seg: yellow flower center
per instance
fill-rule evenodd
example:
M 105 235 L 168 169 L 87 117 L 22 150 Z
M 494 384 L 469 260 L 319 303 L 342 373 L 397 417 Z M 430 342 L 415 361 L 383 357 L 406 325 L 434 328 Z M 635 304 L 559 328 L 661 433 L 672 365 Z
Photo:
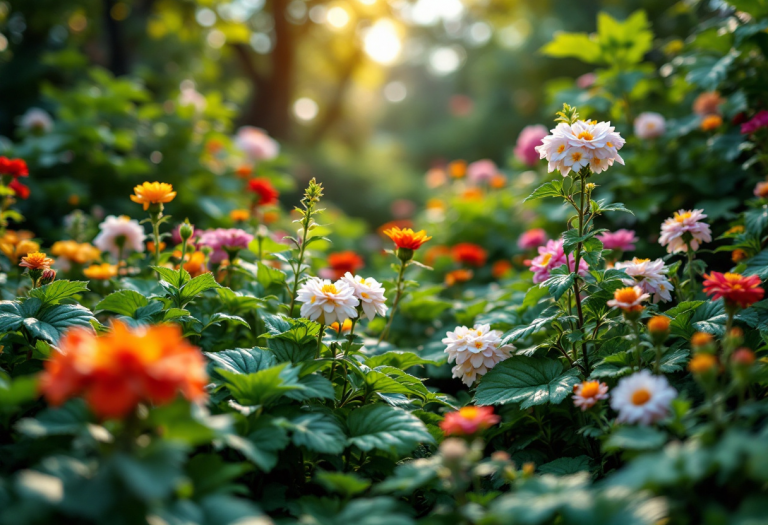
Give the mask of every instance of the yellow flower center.
M 369 299 L 370 298 L 369 294 L 368 294 L 364 292 L 362 294 L 361 292 L 361 297 L 365 299 Z
M 542 258 L 542 264 L 545 265 L 549 264 L 550 261 L 552 257 L 552 254 L 550 253 L 546 253 Z
M 574 152 L 571 156 L 572 160 L 576 162 L 580 161 L 582 157 L 582 153 L 577 151 L 578 152 Z
M 643 405 L 648 402 L 651 398 L 651 393 L 646 389 L 642 388 L 635 391 L 632 395 L 631 400 L 634 405 L 639 406 Z
M 730 283 L 739 283 L 743 278 L 741 274 L 728 272 L 724 274 L 724 279 Z
M 478 410 L 476 407 L 470 406 L 472 407 L 464 407 L 459 410 L 461 416 L 465 418 L 472 419 L 477 417 L 478 415 Z
M 638 298 L 638 294 L 633 287 L 626 287 L 616 291 L 614 297 L 618 302 L 623 303 L 631 303 L 635 302 Z
M 647 259 L 633 258 L 633 263 L 636 264 L 640 264 L 648 262 L 650 262 L 650 259 Z
M 614 147 L 612 143 L 609 141 L 610 142 L 606 142 L 606 146 L 610 148 Z
M 564 150 L 566 145 L 562 144 L 557 148 L 557 153 L 562 153 Z
M 337 289 L 334 284 L 326 284 L 321 288 L 321 292 L 327 294 L 334 294 L 334 295 L 339 293 Z
M 474 346 L 478 349 L 482 348 L 484 345 L 485 344 L 481 341 L 476 341 L 474 344 Z
M 578 139 L 593 140 L 594 136 L 588 131 L 582 131 L 577 137 Z
M 682 223 L 687 219 L 691 218 L 692 214 L 690 211 L 687 211 L 681 214 L 677 212 L 674 213 L 674 218 L 677 222 Z
M 592 381 L 588 382 L 584 382 L 581 391 L 581 396 L 587 398 L 595 397 L 599 392 L 599 386 L 600 386 L 598 381 Z

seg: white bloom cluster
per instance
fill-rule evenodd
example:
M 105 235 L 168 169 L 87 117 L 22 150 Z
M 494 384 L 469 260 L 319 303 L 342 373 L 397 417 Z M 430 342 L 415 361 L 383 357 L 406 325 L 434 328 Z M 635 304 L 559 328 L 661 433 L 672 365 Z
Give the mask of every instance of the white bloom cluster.
M 642 425 L 649 425 L 666 417 L 669 413 L 670 405 L 677 395 L 677 391 L 670 386 L 665 376 L 654 376 L 647 370 L 642 370 L 632 375 L 621 379 L 616 387 L 612 390 L 610 403 L 612 408 L 619 413 L 617 423 L 638 423 Z
M 627 285 L 630 286 L 638 285 L 644 293 L 653 294 L 653 302 L 657 303 L 660 301 L 668 302 L 672 300 L 671 292 L 675 288 L 667 278 L 668 268 L 660 258 L 656 260 L 633 258 L 632 261 L 616 263 L 615 269 L 623 269 L 630 278 L 621 280 Z
M 510 351 L 515 348 L 511 346 L 501 346 L 501 332 L 490 329 L 490 325 L 486 324 L 469 328 L 465 326 L 460 326 L 448 332 L 442 342 L 447 345 L 445 352 L 449 354 L 448 361 L 457 363 L 452 369 L 453 377 L 462 379 L 463 383 L 470 386 L 476 381 L 477 377 L 485 374 L 497 364 L 510 357 Z
M 101 231 L 94 240 L 93 244 L 103 252 L 108 252 L 117 260 L 121 255 L 125 257 L 134 251 L 139 252 L 144 252 L 144 246 L 145 234 L 143 228 L 138 221 L 131 219 L 126 216 L 108 216 L 99 226 Z
M 353 276 L 349 271 L 341 278 L 353 289 L 355 297 L 360 301 L 360 305 L 365 315 L 369 320 L 373 320 L 377 313 L 384 318 L 388 309 L 386 305 L 385 290 L 379 282 L 372 278 L 364 278 L 360 276 Z
M 625 164 L 618 151 L 626 142 L 609 122 L 584 121 L 580 120 L 573 124 L 561 123 L 551 130 L 551 135 L 546 136 L 542 141 L 542 145 L 535 147 L 541 159 L 547 159 L 549 173 L 557 169 L 565 178 L 572 170 L 577 172 L 586 165 L 595 173 L 600 173 L 613 165 L 614 161 Z
M 355 297 L 354 290 L 345 280 L 339 280 L 334 283 L 327 279 L 312 277 L 302 284 L 297 294 L 297 300 L 302 303 L 300 311 L 302 317 L 315 321 L 327 326 L 337 322 L 342 325 L 345 320 L 356 318 L 358 314 L 356 309 L 359 304 L 359 299 Z

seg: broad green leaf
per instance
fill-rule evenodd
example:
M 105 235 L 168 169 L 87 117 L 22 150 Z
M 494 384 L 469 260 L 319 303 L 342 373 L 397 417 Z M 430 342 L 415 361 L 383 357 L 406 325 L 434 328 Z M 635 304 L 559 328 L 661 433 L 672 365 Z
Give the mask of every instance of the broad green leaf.
M 33 337 L 43 339 L 57 345 L 59 339 L 68 328 L 75 327 L 91 327 L 91 321 L 95 319 L 89 310 L 79 305 L 70 304 L 52 306 L 44 309 L 37 314 L 37 317 L 27 317 L 23 319 L 23 325 Z
M 742 273 L 746 276 L 756 275 L 759 276 L 761 280 L 768 280 L 768 250 L 764 250 L 755 256 L 747 261 L 747 269 Z
M 304 446 L 308 449 L 322 454 L 339 454 L 343 452 L 345 447 L 346 437 L 342 429 L 332 416 L 320 413 L 307 413 L 294 418 L 283 424 L 291 433 L 292 442 L 297 446 Z
M 619 377 L 630 374 L 634 370 L 635 360 L 632 351 L 621 351 L 608 356 L 598 363 L 593 370 L 590 377 L 595 378 L 601 378 L 608 377 L 612 378 Z M 621 340 L 622 347 L 631 347 L 631 342 L 625 339 Z
M 288 392 L 286 393 L 286 397 L 299 401 L 304 401 L 312 399 L 335 399 L 335 393 L 333 385 L 330 380 L 320 375 L 315 374 L 311 374 L 300 379 L 299 382 L 304 389 Z
M 549 197 L 558 197 L 562 196 L 562 189 L 563 183 L 559 180 L 553 180 L 540 186 L 536 189 L 526 198 L 524 202 L 537 199 Z
M 267 339 L 267 347 L 272 351 L 278 362 L 284 362 L 297 363 L 309 360 L 314 358 L 317 352 L 317 342 L 312 339 L 302 343 L 298 343 L 281 337 Z
M 232 372 L 240 374 L 246 374 L 255 373 L 268 368 L 274 367 L 277 363 L 273 354 L 266 350 L 259 348 L 246 349 L 240 348 L 228 350 L 217 352 L 205 352 L 206 356 L 213 361 L 214 367 Z
M 368 358 L 365 363 L 371 368 L 385 365 L 390 366 L 404 370 L 414 366 L 433 365 L 441 364 L 437 361 L 425 359 L 413 352 L 401 351 L 390 351 Z
M 183 476 L 182 468 L 187 456 L 186 448 L 177 442 L 156 440 L 148 447 L 135 454 L 118 453 L 113 458 L 113 463 L 117 473 L 126 485 L 128 489 L 141 499 L 147 502 L 167 497 L 182 480 Z
M 186 471 L 192 481 L 195 488 L 195 497 L 198 498 L 202 495 L 209 493 L 216 492 L 219 488 L 227 485 L 243 475 L 253 470 L 253 467 L 247 463 L 240 462 L 236 463 L 225 461 L 220 455 L 211 453 L 212 454 L 198 454 L 191 458 L 186 466 Z
M 404 410 L 382 404 L 366 405 L 352 411 L 347 420 L 349 432 L 348 444 L 356 446 L 365 452 L 376 449 L 398 454 L 406 454 L 415 448 L 420 442 L 433 444 L 434 440 L 421 420 Z
M 365 491 L 371 485 L 371 481 L 363 478 L 353 473 L 317 471 L 315 475 L 315 480 L 327 490 L 332 493 L 336 493 L 348 498 Z
M 563 235 L 563 249 L 566 255 L 571 254 L 577 247 L 579 243 L 583 244 L 587 242 L 598 234 L 607 231 L 606 229 L 596 229 L 579 236 L 578 231 L 574 229 L 566 231 Z M 602 249 L 602 243 L 599 248 Z
M 551 474 L 561 476 L 573 474 L 584 471 L 590 472 L 591 458 L 585 455 L 574 457 L 562 457 L 550 462 L 544 464 L 537 467 L 536 471 L 540 473 Z
M 573 287 L 574 281 L 575 283 L 576 274 L 567 272 L 564 265 L 561 272 L 560 269 L 551 271 L 551 277 L 539 285 L 539 287 L 548 289 L 549 293 L 555 301 L 558 301 L 566 291 Z
M 59 280 L 29 291 L 29 296 L 37 298 L 41 300 L 43 306 L 58 304 L 61 300 L 78 294 L 83 292 L 88 291 L 88 282 L 82 281 L 77 281 Z
M 556 304 L 548 307 L 535 319 L 528 324 L 515 328 L 504 334 L 502 341 L 502 345 L 506 345 L 528 336 L 544 328 L 545 325 L 557 318 L 560 314 L 560 311 Z
M 715 90 L 727 75 L 728 71 L 740 54 L 740 50 L 732 49 L 729 53 L 724 56 L 717 59 L 707 56 L 700 56 L 696 61 L 695 66 L 691 69 L 686 78 L 689 83 L 695 84 L 700 86 L 706 90 Z
M 272 418 L 262 416 L 257 421 L 256 428 L 247 438 L 237 435 L 229 434 L 224 437 L 225 443 L 231 448 L 237 450 L 264 472 L 269 472 L 276 466 L 278 459 L 277 452 L 287 447 L 290 442 L 286 430 L 276 424 Z
M 175 288 L 180 288 L 189 282 L 191 278 L 190 274 L 185 270 L 175 270 L 159 266 L 149 266 L 157 272 L 161 279 L 167 282 Z
M 590 64 L 599 64 L 603 62 L 601 49 L 598 43 L 592 39 L 585 33 L 568 33 L 562 32 L 556 34 L 551 42 L 542 47 L 541 52 L 547 55 L 558 58 L 573 57 Z
M 243 374 L 220 368 L 216 371 L 225 379 L 227 387 L 238 402 L 245 405 L 268 405 L 276 401 L 291 391 L 305 389 L 298 381 L 299 368 L 292 367 L 287 362 L 279 365 L 253 373 Z
M 106 311 L 129 317 L 134 317 L 134 315 L 139 308 L 147 306 L 149 302 L 147 298 L 141 293 L 131 290 L 121 290 L 107 296 L 96 305 L 95 311 Z
M 85 432 L 90 422 L 90 415 L 84 401 L 80 399 L 74 399 L 59 408 L 49 408 L 40 412 L 33 418 L 24 418 L 16 423 L 16 430 L 29 437 L 36 438 L 53 435 L 75 435 Z
M 667 435 L 662 431 L 652 427 L 640 426 L 621 426 L 610 435 L 603 446 L 605 451 L 638 450 L 647 450 L 656 449 L 664 445 L 667 439 Z
M 250 324 L 241 317 L 233 315 L 216 312 L 210 317 L 204 327 L 206 327 L 223 322 L 227 322 L 231 325 L 238 325 L 243 326 L 250 329 Z
M 207 290 L 221 287 L 216 281 L 212 273 L 208 272 L 194 278 L 185 284 L 181 290 L 180 297 L 182 306 L 195 298 L 199 295 Z
M 265 290 L 274 285 L 282 286 L 286 280 L 286 274 L 281 270 L 268 266 L 261 262 L 257 262 L 257 281 Z
M 522 409 L 546 403 L 559 404 L 572 392 L 573 386 L 579 382 L 578 370 L 574 368 L 564 372 L 562 363 L 558 360 L 543 358 L 534 358 L 518 356 L 508 359 L 498 364 L 482 378 L 475 394 L 475 399 L 478 404 L 483 405 L 514 403 L 519 403 Z

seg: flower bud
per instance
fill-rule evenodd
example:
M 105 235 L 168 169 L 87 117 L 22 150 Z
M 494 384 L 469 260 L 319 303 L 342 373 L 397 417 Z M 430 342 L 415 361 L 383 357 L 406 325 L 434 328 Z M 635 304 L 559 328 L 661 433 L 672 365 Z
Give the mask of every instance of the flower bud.
M 446 438 L 440 445 L 439 449 L 446 462 L 452 463 L 460 460 L 466 456 L 469 450 L 465 441 L 458 438 Z
M 38 281 L 38 286 L 41 286 L 52 283 L 56 277 L 56 270 L 52 269 L 48 269 L 43 271 Z
M 414 253 L 414 249 L 402 248 L 398 248 L 396 253 L 398 258 L 402 261 L 406 262 L 410 261 L 413 257 Z
M 522 470 L 524 477 L 532 477 L 535 471 L 535 464 L 532 462 L 527 462 L 522 465 Z
M 732 354 L 731 359 L 732 362 L 739 365 L 750 366 L 755 362 L 756 358 L 755 354 L 752 350 L 748 348 L 743 347 L 738 349 Z
M 717 366 L 717 359 L 714 355 L 705 353 L 696 353 L 688 363 L 688 370 L 695 374 L 703 374 L 712 370 Z
M 188 220 L 184 220 L 186 221 L 180 225 L 179 232 L 180 237 L 183 241 L 187 241 L 191 238 L 194 233 L 194 227 L 190 224 Z
M 654 343 L 658 345 L 664 342 L 669 335 L 670 320 L 667 316 L 659 315 L 649 319 L 647 326 L 650 336 Z
M 711 334 L 703 332 L 696 332 L 691 338 L 690 342 L 694 350 L 709 350 L 713 349 L 714 342 L 714 338 Z

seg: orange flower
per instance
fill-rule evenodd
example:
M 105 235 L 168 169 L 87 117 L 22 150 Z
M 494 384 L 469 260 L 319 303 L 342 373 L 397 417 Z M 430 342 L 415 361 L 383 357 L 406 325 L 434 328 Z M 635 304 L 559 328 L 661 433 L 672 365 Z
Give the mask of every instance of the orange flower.
M 753 191 L 755 196 L 761 198 L 768 198 L 768 181 L 763 181 L 757 183 Z
M 446 205 L 444 201 L 440 199 L 436 198 L 432 198 L 428 200 L 425 205 L 425 208 L 429 210 L 438 210 L 443 211 L 446 209 Z
M 347 251 L 331 253 L 328 257 L 328 263 L 329 267 L 325 273 L 328 275 L 323 278 L 336 279 L 340 279 L 345 273 L 349 272 L 353 274 L 358 270 L 364 267 L 364 261 L 358 254 L 348 249 Z
M 755 354 L 752 350 L 748 348 L 743 347 L 738 349 L 733 353 L 731 357 L 731 361 L 737 364 L 744 365 L 751 365 L 755 362 L 756 358 Z
M 401 229 L 394 225 L 393 227 L 383 232 L 386 235 L 392 239 L 397 247 L 406 249 L 415 250 L 421 247 L 425 242 L 429 241 L 432 237 L 427 236 L 425 229 L 417 232 L 409 228 Z
M 447 286 L 453 286 L 458 283 L 462 283 L 471 280 L 474 274 L 471 270 L 465 269 L 459 269 L 447 273 L 444 281 Z
M 7 230 L 0 240 L 0 251 L 14 264 L 18 263 L 19 258 L 33 252 L 39 251 L 40 247 L 39 244 L 31 240 L 35 236 L 32 232 L 24 230 L 18 231 Z
M 717 366 L 717 359 L 714 355 L 706 353 L 696 353 L 688 363 L 688 370 L 695 374 L 700 374 L 708 371 Z
M 237 168 L 235 172 L 237 176 L 241 177 L 242 178 L 247 178 L 251 175 L 253 171 L 251 167 L 251 166 L 246 165 L 242 165 Z
M 489 406 L 469 406 L 463 407 L 458 411 L 447 413 L 444 420 L 440 423 L 440 427 L 444 432 L 446 436 L 470 436 L 491 427 L 500 421 L 500 416 L 493 414 L 493 408 Z
M 174 199 L 176 195 L 171 184 L 156 182 L 146 182 L 135 187 L 133 192 L 136 194 L 130 196 L 131 200 L 136 203 L 143 204 L 143 209 L 148 211 L 150 204 L 162 204 L 170 202 Z
M 648 322 L 647 327 L 650 333 L 663 333 L 668 331 L 670 326 L 670 319 L 667 317 L 662 315 L 658 315 L 651 318 Z
M 430 247 L 426 252 L 424 256 L 425 264 L 429 266 L 433 266 L 437 259 L 444 257 L 450 257 L 451 251 L 447 246 L 436 245 Z
M 22 258 L 21 262 L 18 266 L 27 268 L 30 270 L 44 270 L 49 269 L 51 265 L 55 263 L 54 259 L 48 258 L 45 253 L 37 252 L 33 252 Z
M 465 177 L 467 170 L 467 162 L 463 160 L 456 160 L 448 164 L 448 171 L 453 178 L 461 178 Z
M 352 322 L 350 319 L 346 319 L 343 323 L 341 327 L 341 333 L 351 332 Z M 331 329 L 338 333 L 340 333 L 339 328 L 339 322 L 335 322 L 330 325 Z
M 155 245 L 154 241 L 151 241 L 151 240 L 146 242 L 147 249 L 149 253 L 154 253 L 155 249 Z M 166 247 L 166 243 L 161 241 L 159 247 L 159 251 L 164 251 Z
M 500 260 L 495 262 L 492 266 L 492 274 L 495 279 L 500 279 L 508 274 L 513 268 L 512 262 L 505 260 Z
M 482 189 L 478 188 L 468 188 L 463 192 L 461 197 L 465 201 L 481 201 L 484 196 Z
M 714 342 L 714 338 L 711 334 L 704 332 L 697 332 L 693 334 L 690 341 L 693 348 L 700 348 L 709 345 Z
M 427 173 L 425 177 L 427 188 L 434 189 L 446 184 L 447 178 L 445 170 L 438 168 L 431 168 Z
M 718 128 L 722 125 L 723 119 L 718 115 L 708 115 L 702 119 L 701 126 L 702 131 L 710 131 L 714 130 Z
M 737 225 L 730 228 L 730 229 L 726 231 L 726 234 L 732 234 L 730 235 L 743 233 L 745 231 L 745 227 L 742 225 Z
M 275 204 L 278 202 L 279 192 L 272 184 L 270 180 L 264 177 L 256 177 L 248 181 L 247 190 L 255 194 L 255 204 L 259 206 L 267 206 Z
M 235 209 L 230 212 L 230 219 L 235 222 L 244 222 L 250 220 L 250 211 L 243 209 Z
M 118 266 L 107 263 L 96 265 L 92 265 L 89 267 L 82 270 L 86 278 L 93 280 L 108 280 L 118 276 Z
M 401 219 L 392 221 L 386 223 L 377 228 L 377 232 L 381 235 L 385 235 L 385 230 L 391 229 L 395 227 L 403 229 L 406 228 L 413 228 L 413 221 L 406 219 Z
M 732 258 L 733 263 L 738 263 L 750 257 L 749 256 L 748 254 L 745 250 L 741 249 L 735 249 L 732 253 L 731 259 Z
M 637 286 L 632 287 L 627 287 L 619 289 L 614 292 L 614 299 L 607 302 L 607 305 L 615 308 L 619 308 L 625 312 L 639 312 L 643 310 L 642 302 L 649 298 L 649 294 L 643 292 L 641 288 Z
M 452 248 L 451 251 L 452 256 L 455 262 L 462 263 L 477 267 L 481 267 L 485 265 L 487 258 L 487 251 L 477 244 L 469 243 L 459 243 Z
M 504 188 L 507 184 L 507 177 L 502 174 L 495 174 L 491 179 L 489 184 L 491 188 L 496 189 L 500 189 Z
M 762 299 L 764 295 L 764 289 L 760 287 L 761 281 L 759 277 L 755 275 L 746 277 L 736 273 L 726 273 L 712 272 L 709 274 L 705 274 L 704 291 L 707 295 L 711 296 L 712 300 L 717 300 L 723 298 L 727 305 L 733 306 L 737 305 L 742 308 L 746 308 Z
M 56 241 L 51 248 L 52 255 L 57 256 L 79 264 L 83 264 L 98 259 L 101 254 L 99 249 L 88 243 L 79 243 L 73 240 Z
M 198 251 L 187 255 L 187 262 L 184 263 L 183 267 L 192 277 L 196 277 L 209 271 L 206 266 L 205 253 Z
M 264 212 L 262 219 L 263 223 L 267 225 L 275 223 L 279 218 L 279 213 L 275 211 L 266 211 L 268 212 Z
M 205 399 L 207 378 L 205 370 L 206 363 L 200 351 L 183 339 L 180 328 L 175 325 L 160 325 L 132 330 L 120 322 L 115 322 L 111 333 L 98 337 L 89 330 L 80 327 L 68 331 L 61 339 L 59 352 L 54 352 L 52 358 L 44 364 L 45 369 L 40 378 L 40 389 L 50 405 L 59 406 L 72 397 L 82 395 L 94 413 L 101 418 L 124 418 L 142 401 L 159 405 L 171 402 L 179 391 L 188 399 L 198 401 Z
M 719 106 L 723 104 L 725 100 L 721 98 L 718 92 L 706 92 L 699 95 L 694 102 L 693 107 L 694 113 L 701 116 L 714 115 L 719 114 L 720 111 Z

